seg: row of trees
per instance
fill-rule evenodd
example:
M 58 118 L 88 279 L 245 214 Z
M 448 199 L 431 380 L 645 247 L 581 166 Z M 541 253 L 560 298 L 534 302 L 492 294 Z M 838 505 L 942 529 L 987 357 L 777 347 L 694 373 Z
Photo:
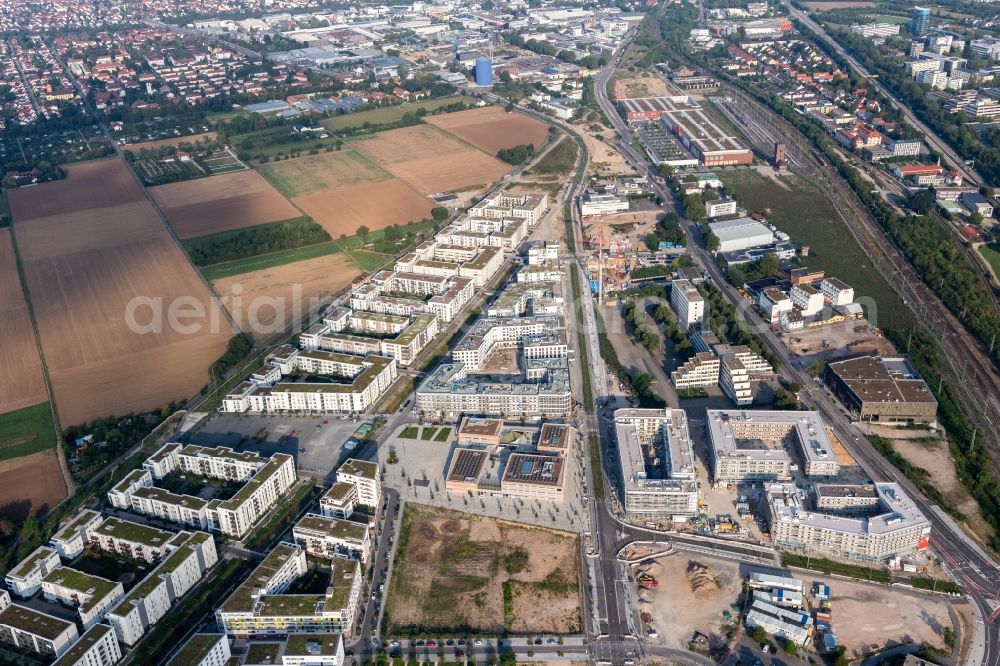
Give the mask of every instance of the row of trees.
M 659 334 L 646 324 L 645 318 L 643 313 L 634 300 L 628 299 L 622 304 L 622 311 L 623 317 L 628 325 L 627 329 L 632 337 L 652 354 L 655 354 L 659 349 L 661 340 Z
M 193 263 L 198 266 L 206 266 L 245 258 L 276 251 L 290 249 L 332 240 L 324 228 L 306 216 L 290 220 L 214 234 L 184 241 L 184 245 Z

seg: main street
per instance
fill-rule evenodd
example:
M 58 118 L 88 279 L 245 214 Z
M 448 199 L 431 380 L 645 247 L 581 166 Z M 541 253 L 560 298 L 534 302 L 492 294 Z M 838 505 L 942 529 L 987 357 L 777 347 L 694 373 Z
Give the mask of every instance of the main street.
M 805 371 L 776 335 L 728 282 L 709 252 L 702 246 L 693 222 L 682 218 L 682 227 L 686 235 L 692 258 L 754 329 L 781 362 L 780 374 L 788 380 L 803 387 L 804 403 L 821 413 L 838 438 L 873 479 L 898 483 L 904 488 L 931 522 L 933 531 L 932 548 L 941 556 L 952 575 L 966 592 L 978 619 L 969 663 L 991 666 L 1000 663 L 1000 614 L 995 613 L 1000 582 L 1000 571 L 994 561 L 958 527 L 931 504 L 898 469 L 887 463 L 843 412 L 830 393 Z M 639 172 L 653 174 L 648 163 L 631 148 L 631 131 L 617 112 L 607 93 L 607 83 L 612 73 L 617 56 L 598 75 L 596 81 L 596 95 L 599 104 L 620 136 L 619 146 L 626 157 Z M 650 178 L 651 185 L 665 202 L 672 200 L 673 194 L 666 188 Z M 589 328 L 596 329 L 596 320 L 588 322 Z

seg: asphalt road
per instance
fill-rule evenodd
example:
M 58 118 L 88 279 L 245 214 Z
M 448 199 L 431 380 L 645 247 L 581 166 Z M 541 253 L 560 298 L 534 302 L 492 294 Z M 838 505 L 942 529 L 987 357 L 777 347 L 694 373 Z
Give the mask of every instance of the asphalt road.
M 698 236 L 693 222 L 682 218 L 682 224 L 693 259 L 721 290 L 726 298 L 737 308 L 781 361 L 781 374 L 789 380 L 804 387 L 803 395 L 806 406 L 820 411 L 828 424 L 865 471 L 876 481 L 892 481 L 901 485 L 932 523 L 932 547 L 948 565 L 951 574 L 963 587 L 977 615 L 977 628 L 969 663 L 990 666 L 1000 663 L 1000 605 L 996 604 L 1000 587 L 1000 570 L 995 562 L 963 532 L 941 516 L 899 470 L 889 464 L 868 442 L 859 429 L 846 418 L 830 394 L 799 366 L 799 362 L 725 278 L 721 270 L 704 247 L 694 241 Z M 620 135 L 619 147 L 628 160 L 642 173 L 652 173 L 649 164 L 630 147 L 631 132 L 607 96 L 607 83 L 611 74 L 610 68 L 604 68 L 596 78 L 597 101 Z M 672 200 L 673 194 L 651 179 L 651 183 L 665 202 Z

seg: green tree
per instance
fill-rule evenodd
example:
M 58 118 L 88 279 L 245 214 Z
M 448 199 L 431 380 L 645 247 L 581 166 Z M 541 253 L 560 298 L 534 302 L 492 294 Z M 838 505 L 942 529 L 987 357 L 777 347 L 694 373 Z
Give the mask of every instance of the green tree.
M 797 653 L 797 646 L 795 642 L 789 639 L 784 642 L 783 648 L 786 653 L 794 657 Z
M 750 636 L 754 642 L 760 643 L 766 640 L 767 636 L 766 630 L 762 626 L 757 626 L 751 631 Z
M 705 233 L 704 238 L 706 248 L 711 251 L 716 251 L 720 249 L 721 243 L 717 236 L 710 231 Z
M 355 233 L 363 240 L 367 238 L 370 232 L 369 228 L 364 225 L 360 225 Z
M 439 222 L 443 221 L 448 218 L 449 212 L 447 208 L 441 206 L 437 206 L 432 209 L 431 213 L 434 220 Z

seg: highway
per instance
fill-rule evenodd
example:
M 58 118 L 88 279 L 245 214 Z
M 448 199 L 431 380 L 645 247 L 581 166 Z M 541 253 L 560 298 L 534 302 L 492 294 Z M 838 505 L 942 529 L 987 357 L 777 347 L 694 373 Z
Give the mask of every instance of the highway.
M 968 664 L 994 666 L 1000 663 L 1000 612 L 997 597 L 1000 586 L 1000 570 L 995 562 L 959 528 L 932 505 L 901 472 L 884 460 L 845 414 L 829 392 L 800 367 L 800 363 L 735 289 L 730 285 L 710 254 L 696 239 L 700 240 L 693 222 L 682 218 L 682 224 L 693 259 L 755 330 L 781 362 L 780 373 L 787 379 L 803 387 L 802 397 L 804 405 L 820 412 L 837 437 L 851 453 L 863 469 L 876 481 L 895 481 L 910 495 L 933 525 L 932 548 L 940 556 L 954 579 L 963 587 L 977 617 L 977 630 Z M 631 131 L 617 112 L 607 93 L 607 83 L 613 70 L 614 59 L 599 74 L 596 81 L 596 95 L 600 105 L 620 136 L 619 147 L 628 160 L 642 173 L 653 175 L 648 162 L 631 147 Z M 672 192 L 651 179 L 650 183 L 665 202 L 673 200 Z M 596 328 L 596 322 L 590 322 L 590 328 Z
M 804 12 L 798 9 L 788 0 L 782 0 L 790 14 L 808 27 L 831 48 L 848 62 L 853 69 L 874 85 L 877 90 L 886 97 L 901 111 L 905 120 L 924 133 L 924 140 L 953 164 L 964 176 L 967 181 L 974 185 L 978 185 L 984 181 L 981 175 L 972 167 L 966 165 L 964 160 L 949 144 L 939 137 L 917 117 L 915 113 L 867 70 L 861 63 L 833 38 L 816 22 Z

